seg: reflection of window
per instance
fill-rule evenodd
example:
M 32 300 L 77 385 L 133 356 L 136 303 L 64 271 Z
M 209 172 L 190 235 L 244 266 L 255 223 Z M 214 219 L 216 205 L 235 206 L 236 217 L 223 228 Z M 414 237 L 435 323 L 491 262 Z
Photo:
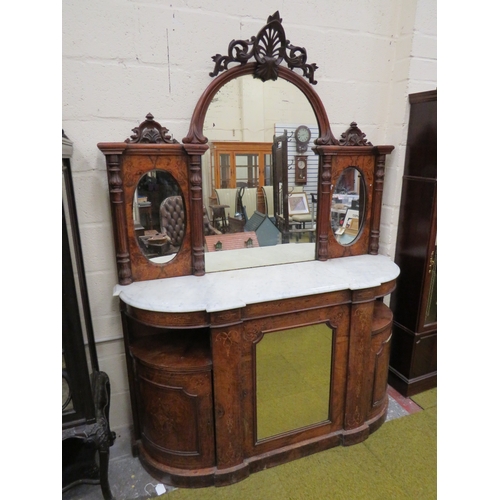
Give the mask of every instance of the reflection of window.
M 213 166 L 213 176 L 214 188 L 258 187 L 272 184 L 271 173 L 271 143 L 260 143 L 252 142 L 242 143 L 212 142 Z

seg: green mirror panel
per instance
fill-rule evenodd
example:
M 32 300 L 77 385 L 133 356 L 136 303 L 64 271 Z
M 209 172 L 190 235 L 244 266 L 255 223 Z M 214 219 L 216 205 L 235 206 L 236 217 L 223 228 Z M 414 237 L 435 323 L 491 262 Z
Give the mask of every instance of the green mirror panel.
M 140 178 L 134 195 L 133 210 L 134 224 L 136 239 L 143 254 L 151 261 L 157 263 L 166 263 L 174 258 L 182 244 L 185 232 L 185 208 L 179 184 L 170 173 L 158 169 L 147 172 Z
M 335 185 L 332 199 L 331 220 L 332 228 L 336 240 L 342 245 L 349 245 L 354 242 L 360 233 L 363 225 L 365 216 L 366 194 L 366 188 L 362 173 L 356 167 L 350 166 L 344 170 Z
M 256 387 L 257 441 L 329 420 L 329 411 L 333 331 L 324 323 L 274 332 L 266 333 L 256 346 Z

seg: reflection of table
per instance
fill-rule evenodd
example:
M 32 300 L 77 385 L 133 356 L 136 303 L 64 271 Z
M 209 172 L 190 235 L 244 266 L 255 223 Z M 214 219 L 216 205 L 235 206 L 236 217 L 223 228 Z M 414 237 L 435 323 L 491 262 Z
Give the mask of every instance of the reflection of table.
M 228 219 L 229 219 L 228 232 L 231 233 L 238 233 L 244 231 L 245 221 L 242 217 L 241 219 L 229 216 Z
M 151 256 L 162 256 L 172 252 L 167 251 L 172 249 L 170 241 L 166 241 L 162 243 L 160 242 L 151 241 L 151 236 L 147 235 L 145 236 L 139 236 L 139 240 L 143 249 L 148 257 Z

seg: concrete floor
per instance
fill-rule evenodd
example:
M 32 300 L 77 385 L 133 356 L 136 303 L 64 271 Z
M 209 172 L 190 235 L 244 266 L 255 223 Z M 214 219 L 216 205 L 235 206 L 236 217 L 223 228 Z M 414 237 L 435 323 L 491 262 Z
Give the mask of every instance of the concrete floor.
M 131 438 L 129 429 L 112 429 L 117 435 L 114 445 L 110 448 L 109 481 L 115 500 L 144 500 L 157 497 L 165 493 L 158 481 L 150 476 L 141 465 L 138 458 L 134 458 L 131 454 Z M 387 421 L 405 416 L 420 410 L 418 406 L 411 399 L 403 397 L 389 386 L 389 404 Z M 82 484 L 74 487 L 63 493 L 62 500 L 103 500 L 100 485 L 88 485 Z M 167 485 L 163 485 L 167 492 L 176 489 Z M 159 487 L 159 494 L 155 489 Z

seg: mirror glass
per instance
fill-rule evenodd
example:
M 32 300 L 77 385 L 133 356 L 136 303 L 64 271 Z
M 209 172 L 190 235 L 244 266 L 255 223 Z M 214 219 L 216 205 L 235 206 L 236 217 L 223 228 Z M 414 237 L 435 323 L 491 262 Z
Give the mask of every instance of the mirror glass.
M 325 324 L 318 324 L 275 332 L 266 333 L 256 347 L 256 387 L 257 441 L 273 436 L 329 420 L 329 410 L 332 349 L 332 329 Z
M 364 221 L 365 211 L 365 196 L 366 192 L 365 185 L 362 173 L 356 167 L 350 166 L 344 170 L 337 181 L 333 192 L 331 214 L 331 224 L 336 240 L 343 245 L 349 245 L 355 241 L 361 230 Z
M 140 178 L 134 195 L 133 208 L 134 225 L 137 242 L 143 254 L 151 261 L 157 263 L 166 263 L 174 258 L 182 244 L 185 231 L 185 207 L 181 192 L 180 186 L 170 173 L 158 169 L 148 172 Z
M 206 113 L 203 133 L 208 138 L 210 148 L 202 159 L 204 206 L 206 210 L 205 239 L 205 262 L 206 272 L 311 260 L 315 259 L 315 229 L 318 158 L 312 150 L 319 131 L 314 111 L 304 94 L 292 84 L 284 80 L 262 82 L 249 74 L 232 80 L 222 87 L 214 97 Z M 303 213 L 286 216 L 284 206 L 288 207 L 289 195 L 303 192 Z M 307 164 L 307 174 L 296 183 L 295 158 L 303 155 Z M 295 139 L 295 130 L 303 124 L 311 133 L 300 146 Z

